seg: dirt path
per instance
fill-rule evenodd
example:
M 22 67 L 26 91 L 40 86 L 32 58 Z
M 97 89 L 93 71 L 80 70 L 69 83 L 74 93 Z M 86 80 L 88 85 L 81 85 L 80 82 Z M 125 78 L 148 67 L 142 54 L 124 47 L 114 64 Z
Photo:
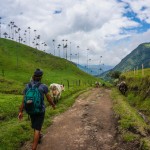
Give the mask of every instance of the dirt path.
M 106 89 L 98 89 L 98 88 L 87 92 L 79 96 L 76 101 L 74 105 L 67 111 L 60 115 L 55 117 L 53 121 L 53 124 L 47 129 L 47 133 L 43 136 L 42 143 L 38 145 L 38 150 L 124 150 L 127 148 L 121 148 L 117 142 L 116 141 L 116 133 L 115 120 L 113 115 L 112 106 L 112 102 L 110 96 L 110 90 Z
M 116 144 L 114 138 L 116 134 L 112 109 L 112 104 L 109 95 L 110 91 L 105 89 L 93 89 L 93 90 L 85 93 L 79 96 L 74 105 L 67 111 L 59 116 L 55 117 L 54 120 L 53 125 L 49 126 L 47 134 L 44 137 L 41 144 L 38 146 L 38 150 L 109 150 L 114 149 Z

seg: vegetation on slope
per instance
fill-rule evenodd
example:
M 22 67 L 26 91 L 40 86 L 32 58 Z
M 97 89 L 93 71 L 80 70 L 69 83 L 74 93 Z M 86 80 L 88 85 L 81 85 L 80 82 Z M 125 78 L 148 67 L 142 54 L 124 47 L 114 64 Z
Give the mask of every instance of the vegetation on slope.
M 141 44 L 129 54 L 123 59 L 122 60 L 120 63 L 113 68 L 113 71 L 116 70 L 123 72 L 131 70 L 134 70 L 134 68 L 137 69 L 135 68 L 140 68 L 138 69 L 142 68 L 142 63 L 144 66 L 144 68 L 150 68 L 150 43 L 143 43 L 145 44 Z
M 55 82 L 66 80 L 68 79 L 73 80 L 79 79 L 81 80 L 93 80 L 93 77 L 89 75 L 78 69 L 77 68 L 74 64 L 64 59 L 57 57 L 53 56 L 42 51 L 37 50 L 35 49 L 13 41 L 11 41 L 4 39 L 0 39 L 0 55 L 1 57 L 0 62 L 0 66 L 1 76 L 5 76 L 6 78 L 15 80 L 20 81 L 28 82 L 35 68 L 42 68 L 44 72 L 44 82 L 49 83 L 55 81 Z M 86 75 L 86 79 L 85 78 Z
M 138 70 L 138 72 L 133 72 L 133 71 L 126 73 L 122 74 L 121 78 L 124 78 L 128 86 L 128 94 L 127 98 L 129 103 L 133 106 L 134 106 L 141 111 L 149 115 L 150 117 L 150 69 L 144 69 L 142 73 L 142 70 Z
M 126 97 L 122 96 L 118 91 L 119 90 L 114 89 L 112 93 L 113 101 L 114 105 L 113 109 L 114 107 L 115 116 L 117 117 L 118 121 L 118 130 L 121 135 L 124 142 L 129 142 L 133 144 L 137 147 L 142 150 L 149 150 L 150 148 L 150 136 L 149 138 L 150 127 L 139 114 L 137 110 L 129 105 L 130 104 L 126 101 Z
M 21 104 L 22 98 L 22 92 L 26 83 L 28 83 L 35 69 L 38 68 L 42 69 L 44 71 L 44 75 L 42 81 L 44 83 L 48 85 L 53 82 L 54 83 L 61 83 L 65 84 L 66 89 L 62 96 L 62 97 L 57 106 L 57 110 L 52 110 L 46 101 L 46 117 L 44 123 L 44 129 L 51 124 L 53 116 L 62 112 L 66 110 L 70 106 L 74 103 L 75 98 L 82 92 L 91 86 L 98 79 L 91 76 L 78 69 L 76 65 L 64 59 L 57 57 L 51 55 L 33 48 L 17 43 L 13 41 L 4 39 L 0 39 L 0 57 L 1 55 L 0 62 L 0 134 L 0 150 L 15 150 L 21 146 L 26 140 L 31 140 L 33 132 L 30 126 L 30 122 L 28 118 L 27 114 L 24 114 L 24 119 L 20 122 L 17 117 L 19 105 Z
M 149 150 L 150 148 L 150 97 L 150 69 L 146 69 L 142 70 L 138 70 L 135 72 L 133 71 L 124 73 L 120 76 L 120 80 L 122 80 L 126 81 L 128 88 L 128 90 L 125 96 L 121 95 L 121 93 L 119 93 L 119 90 L 113 90 L 112 97 L 113 95 L 114 109 L 115 113 L 118 119 L 118 123 L 119 127 L 118 129 L 122 136 L 124 140 L 124 141 L 133 143 L 137 145 L 137 147 L 143 150 Z

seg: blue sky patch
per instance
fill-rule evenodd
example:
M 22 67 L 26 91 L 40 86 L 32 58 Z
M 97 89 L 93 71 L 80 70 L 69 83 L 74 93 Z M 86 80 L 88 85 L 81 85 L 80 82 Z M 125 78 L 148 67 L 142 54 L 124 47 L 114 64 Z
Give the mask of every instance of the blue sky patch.
M 62 10 L 54 10 L 53 14 L 58 14 L 62 13 Z
M 139 33 L 145 32 L 150 28 L 150 24 L 143 20 L 141 20 L 138 18 L 136 13 L 132 11 L 129 11 L 122 16 L 124 16 L 140 24 L 140 26 L 139 27 L 125 28 L 123 28 L 127 31 L 129 31 L 133 30 L 138 32 Z M 145 9 L 144 7 L 143 9 Z

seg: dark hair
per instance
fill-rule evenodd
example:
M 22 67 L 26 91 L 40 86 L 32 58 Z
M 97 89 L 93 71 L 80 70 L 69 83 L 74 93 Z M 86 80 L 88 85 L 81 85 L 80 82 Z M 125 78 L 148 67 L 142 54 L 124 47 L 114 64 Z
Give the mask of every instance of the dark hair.
M 34 76 L 37 77 L 41 77 L 43 75 L 43 71 L 38 68 L 38 70 L 37 68 L 34 72 Z

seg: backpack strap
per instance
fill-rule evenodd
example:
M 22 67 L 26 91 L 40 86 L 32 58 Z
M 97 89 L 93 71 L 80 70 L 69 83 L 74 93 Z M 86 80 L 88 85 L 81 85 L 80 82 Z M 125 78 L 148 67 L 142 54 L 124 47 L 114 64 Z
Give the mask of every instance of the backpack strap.
M 39 88 L 39 86 L 42 84 L 40 82 L 35 85 Z
M 38 89 L 41 84 L 40 82 L 36 84 L 33 85 L 31 82 L 28 84 L 28 88 L 37 87 Z
M 28 85 L 29 88 L 32 88 L 32 84 L 30 82 Z

